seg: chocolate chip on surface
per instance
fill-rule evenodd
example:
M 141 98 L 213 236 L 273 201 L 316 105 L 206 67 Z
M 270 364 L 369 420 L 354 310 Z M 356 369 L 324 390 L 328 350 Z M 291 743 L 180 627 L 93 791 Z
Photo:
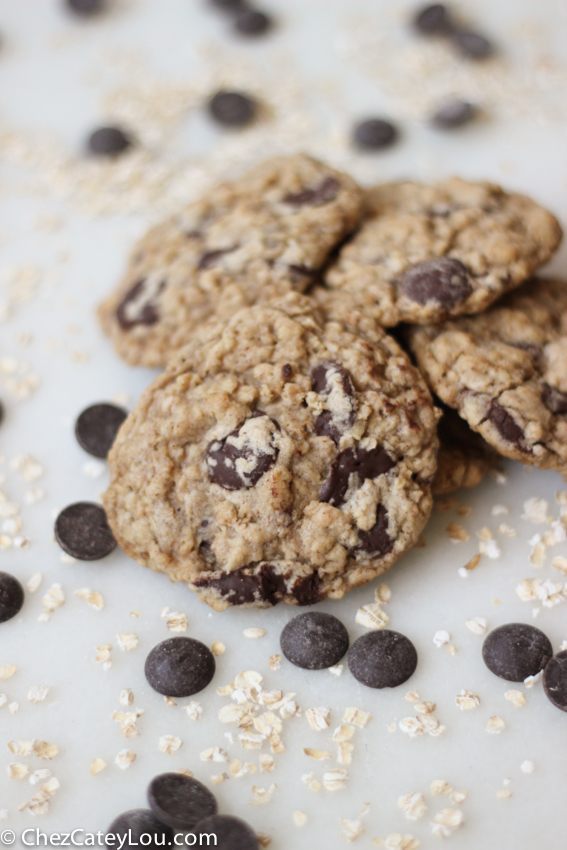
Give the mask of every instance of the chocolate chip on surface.
M 298 193 L 289 194 L 283 198 L 284 203 L 297 208 L 305 206 L 322 206 L 334 200 L 340 190 L 340 184 L 338 180 L 333 177 L 328 177 L 317 186 L 305 189 Z
M 477 116 L 477 109 L 472 103 L 462 100 L 454 99 L 441 106 L 433 115 L 431 119 L 433 125 L 443 129 L 450 129 L 462 126 L 472 121 Z
M 273 26 L 273 22 L 271 18 L 263 12 L 255 10 L 247 10 L 239 14 L 234 23 L 234 29 L 238 34 L 248 36 L 257 36 L 262 35 L 269 31 Z
M 18 614 L 23 605 L 25 597 L 23 587 L 15 577 L 8 573 L 0 571 L 0 623 L 8 621 Z
M 106 126 L 96 130 L 88 137 L 88 149 L 93 154 L 101 156 L 116 156 L 132 146 L 132 140 L 124 131 L 117 127 Z
M 159 297 L 165 287 L 165 280 L 154 277 L 140 279 L 126 294 L 116 310 L 116 316 L 120 327 L 124 330 L 128 330 L 136 325 L 153 325 L 160 319 L 158 304 Z
M 543 386 L 542 396 L 543 402 L 550 411 L 556 414 L 567 414 L 567 394 L 562 392 L 546 383 Z
M 475 59 L 481 59 L 490 56 L 494 53 L 494 46 L 491 41 L 484 36 L 476 32 L 468 30 L 457 30 L 452 37 L 456 46 L 465 56 Z
M 279 451 L 276 444 L 276 436 L 280 430 L 276 422 L 264 413 L 258 411 L 224 439 L 212 441 L 207 448 L 206 461 L 209 480 L 228 490 L 248 489 L 254 486 L 260 479 L 276 462 Z
M 490 401 L 487 410 L 487 419 L 491 421 L 502 438 L 512 443 L 521 450 L 526 450 L 524 433 L 511 414 L 501 405 L 494 399 Z
M 467 299 L 473 291 L 470 274 L 466 266 L 457 259 L 448 257 L 441 257 L 417 264 L 407 269 L 396 281 L 398 288 L 407 298 L 420 304 L 435 302 L 447 308 L 451 308 Z
M 174 833 L 170 826 L 163 823 L 148 809 L 132 809 L 118 816 L 107 830 L 107 836 L 112 835 L 122 839 L 127 839 L 123 845 L 116 839 L 106 842 L 109 847 L 123 846 L 127 848 L 131 847 L 142 846 L 152 849 L 154 848 L 172 846 L 174 838 Z M 141 841 L 141 836 L 145 836 Z
M 358 447 L 346 449 L 338 454 L 332 464 L 329 475 L 322 486 L 319 495 L 320 501 L 329 503 L 339 508 L 344 502 L 350 483 L 350 476 L 356 474 L 360 482 L 369 479 L 373 479 L 386 472 L 394 466 L 395 462 L 381 446 L 377 446 L 373 449 L 369 450 Z
M 358 533 L 359 543 L 355 550 L 362 551 L 373 556 L 382 556 L 388 553 L 392 548 L 394 542 L 389 535 L 388 530 L 389 521 L 387 509 L 380 503 L 377 508 L 375 525 L 369 530 L 365 531 L 359 529 Z
M 127 416 L 127 411 L 115 405 L 107 403 L 99 403 L 90 406 L 83 410 L 75 422 L 75 435 L 81 447 L 90 454 L 98 458 L 106 458 L 115 439 L 117 432 Z
M 416 30 L 422 34 L 429 35 L 445 35 L 451 31 L 452 27 L 451 17 L 448 8 L 443 4 L 431 4 L 419 9 L 414 18 L 413 23 Z
M 102 559 L 113 551 L 117 544 L 107 521 L 106 515 L 102 507 L 96 503 L 86 502 L 79 502 L 70 505 L 63 509 L 56 519 L 54 531 L 57 542 L 66 553 L 79 560 L 89 561 Z
M 80 15 L 89 16 L 98 14 L 104 10 L 106 6 L 106 0 L 66 0 L 67 7 L 73 12 Z
M 412 642 L 407 637 L 397 632 L 384 629 L 370 632 L 357 639 L 349 651 L 348 660 L 349 668 L 354 677 L 363 684 L 372 688 L 396 687 L 407 681 L 415 671 L 418 659 L 416 650 Z
M 527 677 L 537 675 L 546 665 L 553 654 L 551 643 L 545 634 L 533 626 L 521 623 L 510 623 L 499 627 L 490 632 L 483 643 L 482 654 L 484 662 L 489 669 L 496 675 L 508 681 L 519 682 L 524 681 Z
M 249 8 L 246 0 L 209 0 L 210 4 L 224 12 L 233 13 L 241 13 Z
M 217 122 L 226 126 L 237 127 L 242 127 L 252 122 L 256 116 L 257 112 L 257 106 L 255 101 L 249 96 L 239 92 L 231 91 L 218 91 L 210 100 L 208 105 L 209 113 Z
M 198 838 L 212 834 L 216 836 L 216 845 L 223 850 L 259 850 L 260 845 L 256 834 L 248 824 L 242 820 L 233 816 L 216 814 L 205 818 L 197 824 L 193 831 Z
M 315 670 L 326 669 L 338 663 L 348 650 L 349 642 L 348 632 L 342 622 L 334 616 L 326 613 L 309 612 L 295 617 L 287 623 L 281 633 L 280 642 L 281 648 L 287 659 L 297 666 L 306 669 Z
M 211 681 L 215 673 L 215 662 L 213 654 L 207 646 L 198 640 L 188 637 L 173 637 L 165 640 L 155 646 L 148 655 L 145 664 L 145 676 L 151 687 L 159 693 L 172 697 L 181 697 L 190 696 L 203 690 Z
M 1 425 L 4 419 L 4 407 L 1 401 L 0 404 L 0 423 Z
M 392 145 L 397 139 L 399 135 L 397 128 L 391 122 L 381 119 L 368 119 L 354 126 L 353 137 L 356 146 L 363 150 L 378 150 Z
M 563 650 L 552 657 L 545 666 L 543 676 L 543 683 L 545 694 L 556 707 L 563 711 L 567 711 L 567 650 Z
M 169 772 L 158 775 L 151 782 L 148 788 L 148 801 L 151 809 L 158 819 L 174 829 L 190 830 L 205 818 L 216 814 L 218 806 L 215 797 L 202 783 L 195 779 L 178 773 Z

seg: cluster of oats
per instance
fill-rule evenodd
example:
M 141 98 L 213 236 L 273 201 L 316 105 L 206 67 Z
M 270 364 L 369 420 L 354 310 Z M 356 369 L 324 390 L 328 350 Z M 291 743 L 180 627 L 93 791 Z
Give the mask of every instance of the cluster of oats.
M 4 490 L 0 489 L 0 549 L 16 548 L 21 549 L 28 547 L 31 543 L 22 533 L 22 519 L 20 515 L 20 505 L 14 501 L 10 501 Z M 10 468 L 18 473 L 25 483 L 35 482 L 45 473 L 42 467 L 32 456 L 22 453 L 15 456 L 9 464 Z M 27 491 L 25 498 L 28 503 L 40 500 L 46 494 L 39 488 L 34 488 Z M 0 375 L 5 374 L 3 370 L 6 366 L 5 358 L 0 358 Z M 0 485 L 6 482 L 6 474 L 0 473 Z M 4 464 L 5 458 L 0 454 L 0 465 Z
M 400 730 L 412 738 L 418 737 L 424 734 L 428 734 L 433 737 L 437 737 L 443 733 L 446 729 L 433 714 L 436 708 L 436 704 L 432 701 L 422 700 L 420 694 L 415 689 L 405 694 L 405 699 L 413 705 L 417 715 L 405 717 L 400 720 L 398 725 Z M 394 723 L 388 725 L 388 731 L 395 731 L 397 725 Z
M 389 617 L 387 613 L 382 610 L 382 605 L 390 601 L 391 597 L 391 592 L 389 587 L 384 582 L 375 590 L 375 601 L 359 608 L 356 615 L 356 622 L 366 628 L 377 630 L 384 628 L 389 624 Z
M 18 805 L 18 811 L 26 811 L 35 816 L 48 814 L 50 799 L 60 787 L 58 779 L 54 777 L 48 768 L 40 768 L 31 773 L 27 765 L 20 763 L 10 763 L 7 769 L 9 778 L 22 780 L 27 778 L 31 785 L 35 786 L 41 783 L 38 791 L 29 799 L 24 801 Z M 34 756 L 43 760 L 51 760 L 57 756 L 59 751 L 58 746 L 38 739 L 27 741 L 21 740 L 8 742 L 8 748 L 13 755 L 20 757 L 27 757 Z

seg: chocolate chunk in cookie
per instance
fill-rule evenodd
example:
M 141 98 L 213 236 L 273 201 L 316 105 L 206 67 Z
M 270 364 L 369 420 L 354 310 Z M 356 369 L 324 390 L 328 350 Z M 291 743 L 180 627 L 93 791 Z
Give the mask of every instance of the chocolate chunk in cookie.
M 399 289 L 407 298 L 420 304 L 435 303 L 445 307 L 451 308 L 467 299 L 473 290 L 470 273 L 463 263 L 456 259 L 448 257 L 442 257 L 438 259 L 424 262 L 408 268 L 396 282 Z
M 329 474 L 320 491 L 320 500 L 334 505 L 338 507 L 344 503 L 347 492 L 352 483 L 351 476 L 355 476 L 357 485 L 368 479 L 374 479 L 394 467 L 396 462 L 388 454 L 381 445 L 369 450 L 358 447 L 346 449 L 338 454 L 333 463 Z
M 355 413 L 353 404 L 354 390 L 351 378 L 347 370 L 335 362 L 330 361 L 318 365 L 312 369 L 311 375 L 313 390 L 324 396 L 327 408 L 317 418 L 314 423 L 315 431 L 318 436 L 328 436 L 338 445 L 341 436 L 355 423 Z
M 253 416 L 223 439 L 211 442 L 207 449 L 206 460 L 209 479 L 214 483 L 228 490 L 237 490 L 253 487 L 260 479 L 277 461 L 278 449 L 275 443 L 279 429 L 277 422 L 262 412 L 256 411 Z

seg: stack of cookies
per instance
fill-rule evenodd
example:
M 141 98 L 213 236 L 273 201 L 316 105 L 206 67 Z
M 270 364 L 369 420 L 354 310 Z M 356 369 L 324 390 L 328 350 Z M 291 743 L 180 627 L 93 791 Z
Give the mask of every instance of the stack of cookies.
M 111 481 L 104 503 L 111 529 L 124 550 L 140 563 L 185 583 L 217 611 L 232 605 L 267 607 L 280 601 L 303 605 L 340 596 L 380 574 L 417 541 L 432 509 L 432 495 L 476 484 L 501 455 L 567 474 L 567 285 L 559 281 L 530 278 L 558 246 L 562 232 L 554 216 L 529 199 L 488 184 L 451 179 L 432 186 L 404 183 L 381 185 L 364 193 L 350 177 L 303 155 L 270 160 L 236 182 L 222 185 L 148 233 L 135 248 L 124 281 L 100 309 L 100 318 L 121 356 L 133 365 L 165 367 L 122 426 L 110 455 Z M 384 329 L 396 327 L 396 340 Z

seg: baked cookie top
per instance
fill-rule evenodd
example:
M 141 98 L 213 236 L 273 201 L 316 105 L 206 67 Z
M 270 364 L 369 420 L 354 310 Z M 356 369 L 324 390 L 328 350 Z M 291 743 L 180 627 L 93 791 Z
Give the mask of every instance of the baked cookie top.
M 332 250 L 357 225 L 361 212 L 362 192 L 350 177 L 304 155 L 271 158 L 235 182 L 220 184 L 200 200 L 148 232 L 134 248 L 126 273 L 116 292 L 98 308 L 102 327 L 112 338 L 119 354 L 133 365 L 164 366 L 171 354 L 186 344 L 194 330 L 211 317 L 230 318 L 238 308 L 280 295 L 289 290 L 303 291 L 312 281 Z
M 307 297 L 291 292 L 274 306 L 260 305 L 242 309 L 227 323 L 215 322 L 201 329 L 146 391 L 122 427 L 110 453 L 111 482 L 103 500 L 111 528 L 123 549 L 140 563 L 189 584 L 203 600 L 219 610 L 233 603 L 266 607 L 280 601 L 306 605 L 328 597 L 336 598 L 379 575 L 416 541 L 431 509 L 430 483 L 436 469 L 436 413 L 424 381 L 394 340 L 381 332 L 373 345 L 338 321 L 326 322 Z
M 466 421 L 503 455 L 544 468 L 553 468 L 567 475 L 567 283 L 558 280 L 534 279 L 525 284 L 482 315 L 449 321 L 441 325 L 409 328 L 408 339 L 419 366 L 430 385 L 444 402 L 457 410 Z
M 358 233 L 341 251 L 337 261 L 328 271 L 326 281 L 329 286 L 350 292 L 379 323 L 387 327 L 403 322 L 422 324 L 444 320 L 448 317 L 482 312 L 505 292 L 518 285 L 549 259 L 561 240 L 561 228 L 553 215 L 523 195 L 505 192 L 498 186 L 488 183 L 472 183 L 453 178 L 430 186 L 407 182 L 387 184 L 369 190 L 366 197 L 366 213 Z

